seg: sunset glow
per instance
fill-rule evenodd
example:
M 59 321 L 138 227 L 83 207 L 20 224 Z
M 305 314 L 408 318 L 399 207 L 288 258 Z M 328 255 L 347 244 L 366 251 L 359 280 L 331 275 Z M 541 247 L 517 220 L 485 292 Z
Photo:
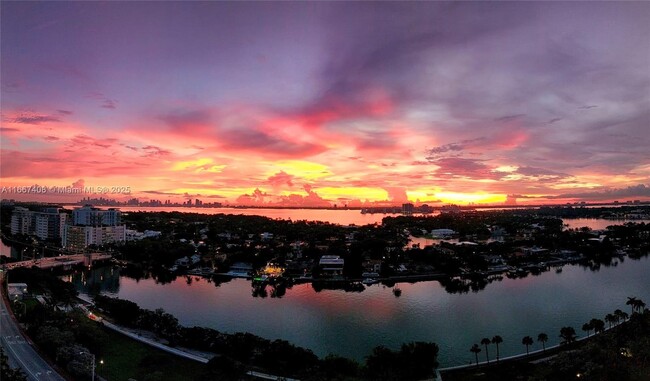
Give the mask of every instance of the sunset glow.
M 650 4 L 646 2 L 520 2 L 484 3 L 408 2 L 315 3 L 301 2 L 2 2 L 1 45 L 2 116 L 0 169 L 4 199 L 68 202 L 85 197 L 173 201 L 195 199 L 232 205 L 355 206 L 413 203 L 444 204 L 534 204 L 650 199 L 650 55 L 646 38 L 650 35 Z M 20 193 L 14 187 L 29 186 L 129 187 L 131 193 L 111 192 L 106 194 Z

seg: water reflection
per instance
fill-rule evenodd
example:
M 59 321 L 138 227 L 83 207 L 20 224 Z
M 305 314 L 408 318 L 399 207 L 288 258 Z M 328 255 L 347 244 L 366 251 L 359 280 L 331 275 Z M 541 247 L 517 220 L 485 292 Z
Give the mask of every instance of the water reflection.
M 292 283 L 289 279 L 280 277 L 281 278 L 274 278 L 261 280 L 257 279 L 253 279 L 251 282 L 252 290 L 252 296 L 257 297 L 266 298 L 269 294 L 267 287 L 270 289 L 270 294 L 271 298 L 282 298 L 286 293 L 287 289 L 292 287 Z
M 613 310 L 624 307 L 627 296 L 636 296 L 645 300 L 650 298 L 650 280 L 647 276 L 650 266 L 648 258 L 637 260 L 616 258 L 607 264 L 587 263 L 581 265 L 550 266 L 546 272 L 487 277 L 487 283 L 469 278 L 456 278 L 417 282 L 386 282 L 367 286 L 359 283 L 339 284 L 320 282 L 309 284 L 253 284 L 251 280 L 206 278 L 180 276 L 168 283 L 160 283 L 150 274 L 136 280 L 128 277 L 119 269 L 95 269 L 88 275 L 74 274 L 72 280 L 82 292 L 98 291 L 132 301 L 148 309 L 162 308 L 176 316 L 183 325 L 208 327 L 227 332 L 249 332 L 271 339 L 280 338 L 311 349 L 321 356 L 333 353 L 362 360 L 377 344 L 395 348 L 407 341 L 433 341 L 441 345 L 440 361 L 443 366 L 463 364 L 470 360 L 471 353 L 467 349 L 480 337 L 500 335 L 505 339 L 501 349 L 504 356 L 521 352 L 521 337 L 546 332 L 550 339 L 547 345 L 557 344 L 559 329 L 564 326 L 579 327 L 591 318 L 602 318 Z
M 30 246 L 14 243 L 9 244 L 9 242 L 2 241 L 0 244 L 0 256 L 9 257 L 17 261 L 32 259 L 36 257 L 40 257 L 38 250 Z
M 113 294 L 118 294 L 120 290 L 120 277 L 121 275 L 120 268 L 116 266 L 107 266 L 96 268 L 90 271 L 86 270 L 81 271 L 77 271 L 64 277 L 64 279 L 74 284 L 77 289 L 81 292 L 89 295 L 93 295 L 106 293 Z

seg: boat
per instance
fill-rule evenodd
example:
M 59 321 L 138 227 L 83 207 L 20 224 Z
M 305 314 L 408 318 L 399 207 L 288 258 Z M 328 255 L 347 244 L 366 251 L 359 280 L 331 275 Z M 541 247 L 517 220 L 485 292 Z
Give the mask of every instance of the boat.
M 362 283 L 366 285 L 370 285 L 379 283 L 379 280 L 370 278 L 366 278 L 362 280 Z

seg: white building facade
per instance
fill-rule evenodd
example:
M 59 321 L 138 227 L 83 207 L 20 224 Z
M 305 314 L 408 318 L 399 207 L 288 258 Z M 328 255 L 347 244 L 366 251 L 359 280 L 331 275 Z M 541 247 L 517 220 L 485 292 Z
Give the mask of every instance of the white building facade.
M 11 234 L 17 234 L 34 235 L 43 240 L 57 240 L 62 237 L 64 228 L 67 220 L 67 215 L 64 213 L 60 213 L 58 208 L 47 208 L 43 211 L 39 212 L 35 211 L 31 211 L 22 207 L 16 207 L 13 211 L 11 221 Z
M 72 214 L 73 218 L 72 224 L 79 226 L 115 226 L 120 224 L 121 220 L 121 212 L 117 209 L 111 208 L 107 210 L 103 210 L 93 207 L 90 205 L 86 205 L 81 208 L 74 209 Z
M 62 239 L 62 244 L 64 248 L 82 250 L 91 245 L 101 246 L 106 244 L 126 241 L 127 235 L 127 230 L 125 225 L 120 225 L 121 217 L 121 212 L 117 209 L 112 208 L 107 210 L 102 210 L 86 204 L 84 207 L 74 209 L 72 213 L 72 224 L 65 227 Z

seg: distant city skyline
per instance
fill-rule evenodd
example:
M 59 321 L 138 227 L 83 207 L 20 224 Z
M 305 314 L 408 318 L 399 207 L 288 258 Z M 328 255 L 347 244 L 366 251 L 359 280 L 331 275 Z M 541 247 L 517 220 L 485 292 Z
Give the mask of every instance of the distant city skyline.
M 650 34 L 650 2 L 145 2 L 1 2 L 1 114 L 0 170 L 2 199 L 63 203 L 98 197 L 183 202 L 189 199 L 233 205 L 314 206 L 420 203 L 437 204 L 534 204 L 650 200 Z

